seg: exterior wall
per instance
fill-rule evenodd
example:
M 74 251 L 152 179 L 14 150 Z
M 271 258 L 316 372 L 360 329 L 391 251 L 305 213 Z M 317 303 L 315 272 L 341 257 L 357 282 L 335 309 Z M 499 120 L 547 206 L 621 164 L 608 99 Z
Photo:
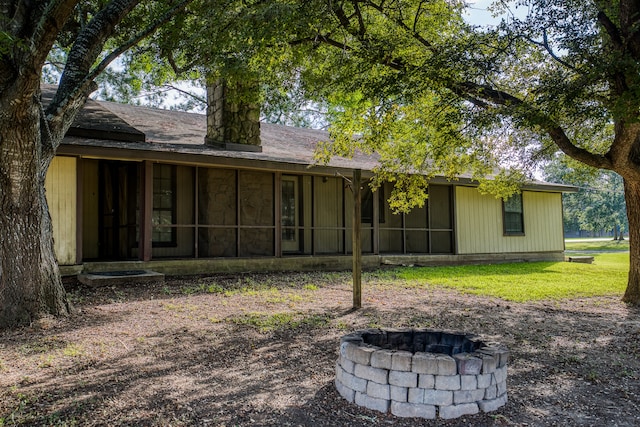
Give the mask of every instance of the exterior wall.
M 502 224 L 502 202 L 491 196 L 482 196 L 475 187 L 454 186 L 453 190 L 454 204 L 446 201 L 450 186 L 436 185 L 429 209 L 417 209 L 406 215 L 395 215 L 380 199 L 379 241 L 374 243 L 372 224 L 363 223 L 363 251 L 371 254 L 376 245 L 380 254 L 402 254 L 437 258 L 437 254 L 479 255 L 483 259 L 494 259 L 511 254 L 536 254 L 536 259 L 548 253 L 561 254 L 563 250 L 561 193 L 523 191 L 524 236 L 504 236 Z M 278 175 L 272 172 L 176 166 L 176 221 L 172 226 L 176 228 L 177 245 L 170 247 L 153 247 L 153 258 L 280 257 L 275 243 L 279 210 L 275 205 L 280 199 L 277 194 Z M 82 242 L 82 257 L 86 260 L 99 258 L 99 161 L 88 159 L 78 160 L 72 157 L 56 157 L 49 170 L 46 183 L 49 204 L 54 226 L 55 249 L 61 265 L 73 265 L 76 261 L 76 224 L 79 220 L 83 223 Z M 299 232 L 302 237 L 299 254 L 318 255 L 348 254 L 351 250 L 352 194 L 344 188 L 343 178 L 305 175 L 298 181 Z M 436 214 L 437 209 L 454 205 L 455 227 L 451 227 L 447 214 Z M 447 246 L 434 246 L 438 241 L 445 242 L 453 232 L 456 238 L 455 252 Z M 82 173 L 82 195 L 77 194 L 77 170 Z M 77 218 L 77 201 L 82 198 L 82 219 Z M 127 259 L 135 258 L 138 250 L 134 247 Z M 382 193 L 387 197 L 391 190 L 388 183 Z M 446 262 L 469 261 L 447 257 Z M 418 263 L 430 262 L 426 257 Z M 436 197 L 435 190 L 443 192 Z
M 70 157 L 55 157 L 49 167 L 45 183 L 48 204 L 53 226 L 53 234 L 55 251 L 59 265 L 71 265 L 76 263 L 76 232 L 77 216 L 76 212 L 77 194 L 76 158 Z
M 237 255 L 236 233 L 237 211 L 236 178 L 236 170 L 226 169 L 198 168 L 198 225 L 209 227 L 200 227 L 198 233 L 199 243 L 198 248 L 200 257 L 232 257 Z
M 564 251 L 564 245 L 562 223 L 562 212 L 561 193 L 554 193 L 523 191 L 524 236 L 507 236 L 503 235 L 502 212 L 502 201 L 493 196 L 480 194 L 476 188 L 458 186 L 455 188 L 456 202 L 455 212 L 456 224 L 457 246 L 459 254 L 485 254 Z
M 238 178 L 239 200 L 239 218 L 241 227 L 240 232 L 240 244 L 239 257 L 262 256 L 274 256 L 274 233 L 275 229 L 274 214 L 274 173 L 254 171 L 240 171 Z

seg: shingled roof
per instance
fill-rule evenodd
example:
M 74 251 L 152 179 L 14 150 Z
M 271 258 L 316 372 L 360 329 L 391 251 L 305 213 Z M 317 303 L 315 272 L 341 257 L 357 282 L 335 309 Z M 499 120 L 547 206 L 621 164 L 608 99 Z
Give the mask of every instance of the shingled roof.
M 287 171 L 301 171 L 328 174 L 351 174 L 352 169 L 362 169 L 365 177 L 370 176 L 378 163 L 376 156 L 356 153 L 352 159 L 335 156 L 327 165 L 317 165 L 313 155 L 317 144 L 330 139 L 329 133 L 322 130 L 292 127 L 261 122 L 262 152 L 224 150 L 203 144 L 206 133 L 206 116 L 201 114 L 159 109 L 102 101 L 89 100 L 72 125 L 58 150 L 58 154 L 81 155 L 128 160 L 147 160 L 173 162 L 198 165 L 215 165 Z M 556 191 L 575 191 L 574 187 L 536 181 L 530 183 L 526 188 Z M 460 177 L 459 183 L 473 184 L 469 178 Z M 442 178 L 435 181 L 446 181 Z
M 352 159 L 334 157 L 328 165 L 315 165 L 314 152 L 317 143 L 330 140 L 329 132 L 321 130 L 291 127 L 275 124 L 261 123 L 262 152 L 249 152 L 219 149 L 204 144 L 206 132 L 206 116 L 201 114 L 159 109 L 102 101 L 88 100 L 84 108 L 79 113 L 66 135 L 58 152 L 62 154 L 93 155 L 97 153 L 110 154 L 116 158 L 184 161 L 199 164 L 221 164 L 231 165 L 238 161 L 240 166 L 264 167 L 270 169 L 296 170 L 317 167 L 317 172 L 327 172 L 326 168 L 350 170 L 357 168 L 370 172 L 377 164 L 376 157 L 358 154 Z M 43 86 L 43 98 L 45 102 L 51 99 L 55 90 L 54 86 Z
M 145 142 L 145 134 L 131 125 L 109 110 L 103 107 L 100 102 L 89 99 L 78 114 L 66 135 L 99 139 L 108 139 L 116 141 L 131 142 Z M 52 99 L 55 93 L 56 86 L 50 85 L 42 85 L 42 93 L 43 103 L 48 104 Z

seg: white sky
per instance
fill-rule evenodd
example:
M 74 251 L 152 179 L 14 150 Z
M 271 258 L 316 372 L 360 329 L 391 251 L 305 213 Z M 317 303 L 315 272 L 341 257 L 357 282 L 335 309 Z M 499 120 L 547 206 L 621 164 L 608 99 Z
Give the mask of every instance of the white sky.
M 493 2 L 493 0 L 470 0 L 468 2 L 469 6 L 465 15 L 466 17 L 466 21 L 472 24 L 477 25 L 490 25 L 499 23 L 500 19 L 498 18 L 494 18 L 491 14 L 487 9 Z

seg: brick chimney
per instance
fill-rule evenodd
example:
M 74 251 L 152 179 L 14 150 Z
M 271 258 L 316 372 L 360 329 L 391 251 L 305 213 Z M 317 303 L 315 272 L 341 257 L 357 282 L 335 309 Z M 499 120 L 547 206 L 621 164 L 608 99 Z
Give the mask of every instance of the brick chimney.
M 249 84 L 237 82 L 231 83 L 221 79 L 207 85 L 207 133 L 205 139 L 205 144 L 218 148 L 227 150 L 261 152 L 260 127 L 259 119 L 260 113 L 259 105 L 256 101 L 258 94 L 258 83 Z

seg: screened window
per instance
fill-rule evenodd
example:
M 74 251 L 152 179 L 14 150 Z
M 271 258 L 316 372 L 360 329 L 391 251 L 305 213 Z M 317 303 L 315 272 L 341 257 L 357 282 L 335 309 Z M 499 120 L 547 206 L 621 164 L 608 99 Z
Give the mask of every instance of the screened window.
M 523 211 L 522 194 L 515 194 L 508 199 L 503 201 L 503 215 L 504 235 L 524 235 L 524 224 Z
M 176 223 L 176 169 L 174 165 L 156 164 L 153 169 L 153 208 L 152 221 L 153 225 L 152 240 L 154 246 L 176 246 L 176 228 L 171 226 Z
M 384 193 L 384 187 L 380 186 L 374 193 L 367 182 L 363 182 L 361 197 L 361 221 L 364 223 L 373 223 L 374 197 L 378 197 L 378 202 L 380 207 L 383 207 L 385 202 Z M 379 209 L 379 223 L 385 223 L 385 213 L 384 209 Z

